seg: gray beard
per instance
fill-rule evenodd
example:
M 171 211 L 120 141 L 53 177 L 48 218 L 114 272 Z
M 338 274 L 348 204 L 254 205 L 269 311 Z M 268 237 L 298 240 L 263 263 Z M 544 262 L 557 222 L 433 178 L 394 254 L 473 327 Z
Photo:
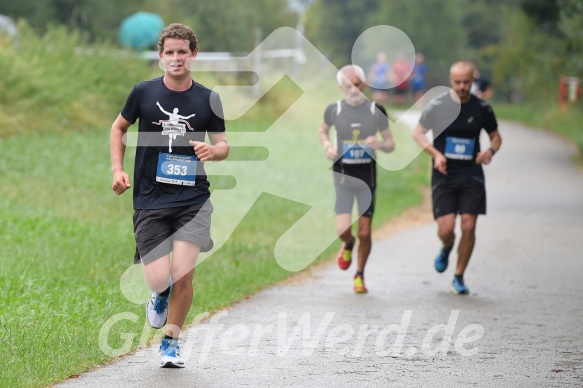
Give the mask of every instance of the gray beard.
M 352 106 L 357 106 L 363 104 L 366 100 L 366 98 L 364 94 L 359 94 L 356 96 L 350 96 L 352 95 L 346 96 L 346 99 L 345 99 L 348 104 Z

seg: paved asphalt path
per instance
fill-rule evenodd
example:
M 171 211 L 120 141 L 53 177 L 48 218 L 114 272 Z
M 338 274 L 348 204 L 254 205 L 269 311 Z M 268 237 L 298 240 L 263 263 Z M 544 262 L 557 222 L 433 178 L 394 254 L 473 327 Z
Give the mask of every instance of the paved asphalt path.
M 572 165 L 573 147 L 558 138 L 545 132 L 503 122 L 500 127 L 504 145 L 486 170 L 488 193 L 488 215 L 478 219 L 477 242 L 465 280 L 472 293 L 468 296 L 452 295 L 449 290 L 454 268 L 452 264 L 443 275 L 434 272 L 432 260 L 439 248 L 435 224 L 429 223 L 392 234 L 374 242 L 366 276 L 369 295 L 352 294 L 353 267 L 344 273 L 333 263 L 316 268 L 308 278 L 274 286 L 189 329 L 182 347 L 188 362 L 186 369 L 159 369 L 156 348 L 144 349 L 115 363 L 66 381 L 61 387 L 224 387 L 243 386 L 282 387 L 387 387 L 552 387 L 583 386 L 583 172 Z

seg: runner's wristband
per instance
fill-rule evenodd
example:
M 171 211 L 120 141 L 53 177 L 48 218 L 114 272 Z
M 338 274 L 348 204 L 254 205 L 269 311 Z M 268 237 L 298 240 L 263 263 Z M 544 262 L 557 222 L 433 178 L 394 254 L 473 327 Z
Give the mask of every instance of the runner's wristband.
M 490 147 L 489 149 L 491 152 L 493 157 L 495 155 L 496 151 L 494 149 Z
M 330 141 L 326 141 L 323 145 L 324 150 L 327 151 L 328 149 L 332 147 L 332 143 Z

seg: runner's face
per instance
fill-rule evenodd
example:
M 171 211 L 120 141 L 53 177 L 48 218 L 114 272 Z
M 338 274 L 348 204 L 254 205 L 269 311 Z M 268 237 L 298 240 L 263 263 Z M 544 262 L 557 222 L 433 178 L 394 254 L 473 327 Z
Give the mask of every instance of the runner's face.
M 459 97 L 462 102 L 469 100 L 471 87 L 473 80 L 472 72 L 468 69 L 454 69 L 450 74 L 450 81 L 452 88 L 456 93 Z
M 169 38 L 164 41 L 164 50 L 160 53 L 160 57 L 164 63 L 165 67 L 166 73 L 171 76 L 180 78 L 186 76 L 190 73 L 191 63 L 195 56 L 196 58 L 197 51 L 191 52 L 189 45 L 189 41 L 180 39 Z
M 356 105 L 360 104 L 364 102 L 366 98 L 362 92 L 366 89 L 366 85 L 353 71 L 349 71 L 344 73 L 345 79 L 343 79 L 342 86 L 340 87 L 346 97 L 346 101 L 351 105 Z

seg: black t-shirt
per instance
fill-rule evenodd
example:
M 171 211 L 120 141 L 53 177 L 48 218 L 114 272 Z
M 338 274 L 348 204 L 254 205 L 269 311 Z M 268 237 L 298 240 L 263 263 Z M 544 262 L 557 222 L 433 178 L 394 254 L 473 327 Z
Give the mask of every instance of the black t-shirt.
M 357 106 L 350 106 L 343 100 L 329 105 L 325 111 L 324 120 L 327 125 L 336 127 L 336 141 L 339 158 L 333 165 L 333 171 L 363 180 L 373 188 L 376 184 L 376 152 L 365 146 L 364 141 L 368 136 L 375 136 L 377 132 L 389 129 L 388 118 L 384 107 L 369 101 Z M 339 183 L 342 178 L 335 175 L 335 183 Z
M 190 166 L 196 164 L 196 178 L 194 186 L 157 182 L 159 159 L 160 154 L 169 154 L 171 158 L 179 158 L 183 155 L 195 157 L 193 148 L 188 142 L 189 140 L 204 141 L 206 132 L 225 132 L 225 127 L 221 101 L 218 95 L 209 89 L 195 82 L 188 90 L 179 92 L 166 88 L 162 77 L 138 83 L 131 92 L 120 114 L 132 124 L 139 118 L 138 137 L 138 145 L 135 158 L 133 200 L 135 209 L 158 209 L 192 205 L 204 202 L 210 196 L 209 185 L 202 161 L 191 162 Z M 182 178 L 178 169 L 178 178 Z M 194 173 L 193 169 L 187 170 Z
M 482 128 L 491 133 L 497 129 L 498 125 L 493 111 L 489 104 L 473 95 L 468 102 L 460 105 L 452 100 L 450 93 L 446 92 L 433 100 L 427 105 L 420 119 L 420 124 L 427 129 L 434 129 L 433 146 L 447 158 L 447 176 L 453 177 L 466 175 L 483 176 L 483 170 L 481 165 L 476 163 L 477 154 L 480 150 L 479 138 Z M 445 122 L 451 121 L 451 117 L 456 113 L 459 106 L 459 114 L 452 123 L 446 126 Z M 441 178 L 445 176 L 433 168 L 433 178 Z M 439 130 L 446 128 L 441 132 Z

